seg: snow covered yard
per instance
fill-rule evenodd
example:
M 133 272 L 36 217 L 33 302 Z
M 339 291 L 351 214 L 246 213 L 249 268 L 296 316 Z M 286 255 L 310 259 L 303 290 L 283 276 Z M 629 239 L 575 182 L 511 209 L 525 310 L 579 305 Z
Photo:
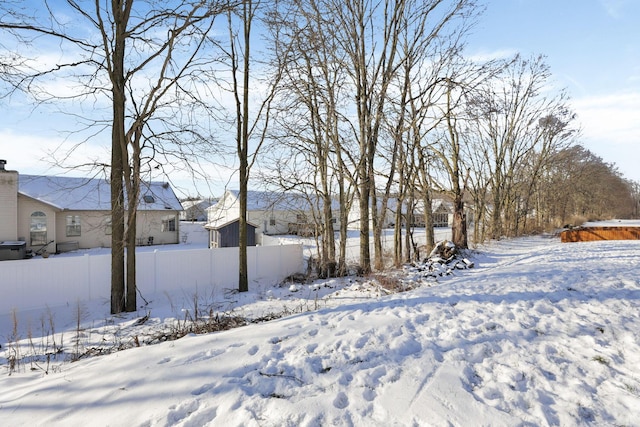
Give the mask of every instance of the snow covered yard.
M 260 286 L 243 295 L 219 288 L 204 295 L 155 295 L 139 313 L 111 318 L 107 304 L 81 305 L 23 316 L 14 324 L 11 316 L 0 318 L 0 425 L 255 426 L 481 426 L 555 425 L 562 426 L 640 426 L 640 278 L 638 272 L 640 241 L 619 241 L 561 244 L 557 238 L 534 237 L 492 243 L 471 254 L 476 268 L 428 282 L 407 272 L 396 280 L 420 280 L 415 290 L 389 295 L 375 281 L 365 278 L 334 279 L 305 285 Z M 144 340 L 163 329 L 209 310 L 253 319 L 286 312 L 289 316 L 208 335 L 188 335 L 179 340 L 144 346 Z M 52 348 L 62 345 L 65 352 L 34 363 L 24 360 L 9 374 L 11 351 L 25 355 L 33 348 Z M 115 342 L 130 349 L 71 362 L 65 359 L 95 346 L 113 347 Z

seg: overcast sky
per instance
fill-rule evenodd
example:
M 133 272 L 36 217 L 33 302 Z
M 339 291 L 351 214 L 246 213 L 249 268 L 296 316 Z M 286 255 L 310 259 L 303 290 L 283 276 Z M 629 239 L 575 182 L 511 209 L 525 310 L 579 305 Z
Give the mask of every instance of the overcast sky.
M 520 52 L 524 56 L 544 54 L 551 69 L 554 84 L 559 88 L 566 88 L 571 98 L 570 104 L 577 113 L 582 132 L 581 143 L 608 163 L 615 163 L 626 178 L 640 182 L 640 52 L 640 0 L 486 0 L 487 9 L 468 40 L 468 55 L 507 56 Z M 8 160 L 8 167 L 24 174 L 53 174 L 58 172 L 42 159 L 46 152 L 56 147 L 65 136 L 59 132 L 60 116 L 52 116 L 44 110 L 31 111 L 31 106 L 3 100 L 0 118 L 0 158 Z M 213 178 L 211 193 L 217 197 L 228 181 L 228 171 L 220 171 L 218 176 Z M 108 159 L 108 148 L 87 147 L 85 152 L 78 152 L 76 156 L 99 156 Z M 186 190 L 193 195 L 198 192 L 206 196 L 208 191 L 205 185 L 195 191 Z M 232 181 L 228 187 L 236 188 Z

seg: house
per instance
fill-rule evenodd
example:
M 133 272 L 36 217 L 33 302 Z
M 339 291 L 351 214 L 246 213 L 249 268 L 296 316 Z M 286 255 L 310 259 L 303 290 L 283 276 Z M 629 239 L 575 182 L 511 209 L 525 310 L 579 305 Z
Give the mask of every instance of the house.
M 215 204 L 219 200 L 212 198 L 205 199 L 185 200 L 181 202 L 183 211 L 180 215 L 180 221 L 186 221 L 203 222 L 207 221 L 207 208 Z
M 434 227 L 450 227 L 453 219 L 453 211 L 451 202 L 443 199 L 432 199 L 432 216 Z M 394 226 L 396 219 L 395 215 L 398 208 L 398 199 L 394 197 L 387 200 L 387 208 L 381 222 L 383 228 L 390 228 Z M 415 227 L 425 227 L 424 212 L 424 204 L 423 200 L 415 200 L 415 205 L 413 208 L 413 215 L 412 225 Z M 360 229 L 360 212 L 357 200 L 353 204 L 348 216 L 349 220 L 349 228 L 356 229 Z M 405 224 L 407 215 L 407 206 L 404 202 L 401 207 L 402 223 Z M 379 214 L 382 207 L 381 199 L 377 199 L 378 209 Z M 372 227 L 371 221 L 369 226 Z
M 37 251 L 60 252 L 81 248 L 110 247 L 111 243 L 110 185 L 106 179 L 50 176 L 21 175 L 16 171 L 6 170 L 6 161 L 0 161 L 0 217 L 3 219 L 0 224 L 0 241 L 16 241 L 25 242 L 26 249 Z M 137 238 L 139 244 L 170 244 L 179 242 L 179 213 L 183 209 L 169 184 L 161 182 L 149 182 L 142 185 L 137 217 Z
M 312 235 L 316 230 L 317 225 L 315 220 L 317 211 L 308 197 L 300 193 L 285 193 L 262 191 L 247 191 L 247 221 L 255 225 L 258 238 L 255 243 L 260 243 L 260 235 L 265 234 L 270 235 L 289 234 Z M 226 224 L 238 219 L 240 215 L 239 196 L 239 190 L 227 190 L 216 204 L 207 209 L 208 217 L 206 228 L 212 230 L 221 224 Z M 333 229 L 338 231 L 338 219 L 339 205 L 335 201 L 332 209 L 335 213 L 334 218 Z
M 451 203 L 447 201 L 440 199 L 433 199 L 432 202 L 432 218 L 434 227 L 451 227 L 453 220 L 453 207 Z

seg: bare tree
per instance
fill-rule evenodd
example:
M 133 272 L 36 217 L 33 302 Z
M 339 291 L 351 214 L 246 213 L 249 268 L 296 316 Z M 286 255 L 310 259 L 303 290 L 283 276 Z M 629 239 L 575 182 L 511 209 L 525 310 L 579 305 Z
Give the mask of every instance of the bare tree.
M 404 160 L 414 161 L 410 155 L 404 155 L 399 163 L 399 148 L 406 130 L 413 123 L 406 106 L 395 109 L 397 116 L 390 118 L 387 104 L 404 93 L 404 103 L 408 103 L 407 88 L 396 84 L 402 78 L 423 77 L 418 70 L 420 66 L 429 66 L 430 54 L 437 50 L 456 50 L 470 18 L 477 9 L 473 1 L 461 0 L 452 2 L 436 0 L 426 2 L 413 0 L 396 2 L 388 1 L 373 3 L 368 1 L 338 2 L 331 0 L 309 0 L 288 3 L 286 20 L 281 20 L 288 32 L 289 54 L 279 54 L 289 62 L 289 83 L 282 88 L 297 94 L 284 99 L 288 102 L 303 105 L 307 110 L 305 120 L 312 128 L 296 132 L 299 140 L 315 146 L 313 164 L 320 172 L 319 187 L 329 206 L 328 159 L 335 174 L 342 202 L 344 193 L 342 185 L 347 179 L 350 185 L 357 185 L 357 200 L 360 217 L 360 262 L 363 273 L 371 270 L 370 233 L 372 226 L 376 269 L 383 266 L 381 234 L 387 203 L 391 198 L 396 184 L 396 171 L 402 169 Z M 399 72 L 408 60 L 412 63 L 410 73 L 401 77 Z M 381 141 L 388 141 L 388 156 L 384 156 Z M 352 162 L 352 176 L 344 166 L 348 161 Z M 376 179 L 385 181 L 382 190 L 376 186 Z M 354 140 L 355 149 L 341 146 Z M 349 129 L 352 136 L 347 136 L 341 129 Z M 288 126 L 288 132 L 292 133 L 293 126 Z
M 606 163 L 602 159 L 578 144 L 558 150 L 551 154 L 542 174 L 541 183 L 535 195 L 537 201 L 536 208 L 540 217 L 540 226 L 550 229 L 571 225 L 580 225 L 585 221 L 635 217 L 637 210 L 637 185 L 622 178 L 619 172 L 614 165 Z
M 442 109 L 443 118 L 442 125 L 442 131 L 437 135 L 436 139 L 430 147 L 437 158 L 440 166 L 440 176 L 446 181 L 439 185 L 442 192 L 450 196 L 453 204 L 452 236 L 451 240 L 458 248 L 468 248 L 467 221 L 465 209 L 464 198 L 469 178 L 470 168 L 468 164 L 468 160 L 465 156 L 468 151 L 465 135 L 469 126 L 465 123 L 464 106 L 468 96 L 480 82 L 491 73 L 492 66 L 469 67 L 465 62 L 459 62 L 453 71 L 456 78 L 448 77 L 442 79 L 444 98 Z
M 473 2 L 454 2 L 444 6 L 432 1 L 423 10 L 419 7 L 408 8 L 401 39 L 402 66 L 398 74 L 398 96 L 391 100 L 399 109 L 399 122 L 394 133 L 403 132 L 407 141 L 406 166 L 398 166 L 398 172 L 408 167 L 411 182 L 404 192 L 410 201 L 419 194 L 422 204 L 422 215 L 425 226 L 427 251 L 434 245 L 432 206 L 432 193 L 435 181 L 432 173 L 437 167 L 445 169 L 439 175 L 449 176 L 448 184 L 441 187 L 461 197 L 453 197 L 457 210 L 455 217 L 460 218 L 454 225 L 462 226 L 463 211 L 459 173 L 460 161 L 456 150 L 439 150 L 436 141 L 443 138 L 432 135 L 440 124 L 451 124 L 450 76 L 464 72 L 464 64 L 459 58 L 468 31 L 481 11 Z M 456 242 L 466 247 L 466 233 L 455 233 L 460 227 L 454 226 L 454 234 L 458 237 Z M 454 128 L 449 125 L 449 137 L 456 137 Z M 411 226 L 411 221 L 407 221 L 407 231 Z M 407 207 L 407 215 L 414 213 Z M 437 6 L 441 9 L 430 9 Z
M 136 310 L 136 270 L 135 266 L 136 220 L 141 186 L 142 166 L 162 168 L 161 159 L 168 154 L 161 140 L 168 134 L 195 134 L 179 126 L 171 126 L 170 114 L 163 115 L 161 111 L 171 108 L 171 104 L 191 95 L 185 82 L 199 75 L 194 69 L 205 66 L 196 59 L 201 53 L 215 18 L 228 4 L 183 0 L 169 3 L 151 0 L 124 0 L 107 3 L 67 0 L 54 8 L 45 3 L 43 8 L 27 15 L 14 11 L 6 15 L 16 18 L 0 23 L 0 28 L 13 34 L 21 41 L 35 44 L 54 39 L 63 53 L 61 63 L 43 67 L 23 68 L 19 86 L 40 100 L 64 99 L 48 90 L 39 91 L 36 84 L 56 75 L 68 83 L 77 82 L 81 89 L 74 98 L 111 105 L 110 117 L 85 117 L 93 135 L 101 128 L 111 129 L 111 161 L 93 165 L 110 168 L 112 249 L 111 313 Z M 65 20 L 60 19 L 61 12 L 67 14 Z M 125 257 L 127 265 L 125 278 Z
M 240 208 L 239 229 L 239 278 L 238 291 L 243 292 L 248 291 L 247 242 L 247 194 L 251 170 L 257 159 L 258 153 L 266 138 L 271 112 L 271 106 L 281 74 L 280 58 L 274 57 L 271 66 L 272 71 L 263 81 L 265 88 L 260 99 L 259 91 L 252 90 L 252 85 L 258 85 L 261 71 L 266 72 L 267 57 L 258 62 L 252 47 L 253 26 L 261 24 L 270 14 L 275 4 L 260 1 L 243 0 L 237 9 L 229 9 L 227 17 L 229 39 L 228 46 L 225 50 L 231 77 L 231 91 L 234 101 L 234 114 L 232 119 L 235 123 L 236 135 L 236 155 L 239 162 L 239 202 Z M 255 70 L 254 65 L 262 64 L 262 70 Z M 264 56 L 268 52 L 262 52 Z M 254 105 L 255 109 L 250 108 Z
M 282 2 L 277 19 L 271 20 L 278 57 L 285 58 L 283 79 L 278 95 L 276 129 L 271 135 L 273 142 L 269 151 L 273 153 L 276 184 L 286 192 L 294 189 L 308 193 L 318 212 L 316 227 L 320 234 L 319 245 L 320 270 L 322 275 L 344 274 L 346 270 L 346 244 L 347 218 L 352 198 L 350 188 L 354 181 L 342 157 L 349 157 L 348 132 L 344 130 L 346 121 L 339 109 L 341 101 L 346 98 L 345 74 L 342 66 L 344 57 L 339 48 L 339 43 L 326 28 L 331 27 L 331 13 L 323 2 L 310 1 Z M 333 222 L 340 222 L 339 261 L 336 262 L 336 245 Z M 333 217 L 336 206 L 339 210 L 338 218 Z
M 479 139 L 479 149 L 489 167 L 489 190 L 491 197 L 491 238 L 499 238 L 506 234 L 511 235 L 517 232 L 517 226 L 520 216 L 526 213 L 521 210 L 522 194 L 518 187 L 523 177 L 535 180 L 536 176 L 528 176 L 520 172 L 528 160 L 533 158 L 534 153 L 551 149 L 543 144 L 551 141 L 543 137 L 548 134 L 549 126 L 541 126 L 541 120 L 564 108 L 564 96 L 544 96 L 542 91 L 549 79 L 549 70 L 542 57 L 536 57 L 528 60 L 517 57 L 503 71 L 485 83 L 482 88 L 475 91 L 474 96 L 467 104 L 473 127 L 467 135 Z M 552 138 L 553 143 L 563 142 L 562 138 Z

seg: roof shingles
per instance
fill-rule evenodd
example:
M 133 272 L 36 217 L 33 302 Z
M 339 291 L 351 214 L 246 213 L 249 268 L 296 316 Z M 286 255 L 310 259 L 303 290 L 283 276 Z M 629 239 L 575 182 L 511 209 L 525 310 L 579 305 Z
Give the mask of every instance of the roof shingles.
M 110 210 L 110 185 L 107 180 L 94 178 L 80 178 L 53 176 L 19 175 L 19 193 L 23 195 L 50 205 L 59 209 L 68 210 L 84 210 L 99 211 Z M 143 182 L 138 210 L 174 210 L 181 211 L 182 207 L 178 199 L 170 186 L 162 182 Z M 147 203 L 142 200 L 145 195 L 153 195 L 153 202 Z

